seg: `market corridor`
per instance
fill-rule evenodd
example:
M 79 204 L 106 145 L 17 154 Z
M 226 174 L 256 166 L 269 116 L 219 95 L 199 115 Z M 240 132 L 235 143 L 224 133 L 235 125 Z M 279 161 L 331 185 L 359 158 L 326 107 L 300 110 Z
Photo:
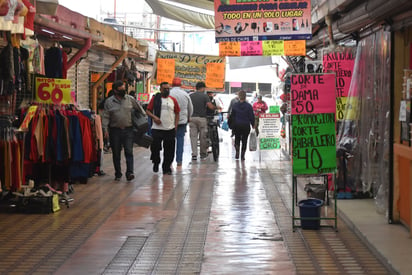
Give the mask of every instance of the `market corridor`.
M 258 152 L 247 153 L 245 162 L 235 161 L 232 155 L 231 141 L 228 133 L 222 131 L 221 156 L 219 162 L 215 163 L 210 155 L 209 160 L 190 162 L 190 147 L 186 146 L 183 167 L 175 168 L 172 176 L 152 173 L 148 150 L 135 147 L 135 181 L 128 183 L 125 179 L 115 183 L 109 154 L 105 155 L 105 176 L 91 178 L 87 184 L 75 184 L 75 200 L 70 207 L 53 214 L 45 215 L 0 214 L 0 258 L 0 274 L 215 274 L 391 274 L 343 223 L 339 221 L 339 233 L 327 228 L 316 231 L 292 231 L 290 213 L 290 162 L 277 152 L 264 153 L 260 162 Z

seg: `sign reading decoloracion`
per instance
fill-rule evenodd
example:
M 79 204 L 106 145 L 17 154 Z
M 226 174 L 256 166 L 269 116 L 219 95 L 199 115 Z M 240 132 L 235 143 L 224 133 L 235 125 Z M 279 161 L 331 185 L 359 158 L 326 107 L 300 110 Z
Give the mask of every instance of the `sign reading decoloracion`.
M 311 0 L 282 1 L 272 0 L 215 0 L 215 36 L 216 42 L 239 41 L 276 40 L 308 40 L 312 39 L 311 9 Z
M 180 53 L 159 51 L 157 55 L 157 60 L 160 60 L 164 65 L 167 60 L 175 62 L 169 62 L 170 64 L 174 63 L 174 68 L 166 67 L 168 66 L 157 67 L 156 73 L 157 83 L 160 84 L 158 76 L 160 76 L 168 82 L 172 84 L 173 77 L 178 77 L 183 81 L 181 81 L 183 89 L 195 89 L 196 83 L 200 81 L 207 82 L 207 90 L 223 91 L 225 78 L 225 57 Z

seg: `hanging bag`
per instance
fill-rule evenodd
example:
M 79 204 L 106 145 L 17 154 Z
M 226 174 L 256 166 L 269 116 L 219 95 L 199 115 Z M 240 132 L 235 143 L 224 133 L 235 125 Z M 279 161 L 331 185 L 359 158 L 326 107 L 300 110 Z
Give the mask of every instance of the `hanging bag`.
M 253 128 L 250 134 L 249 141 L 249 150 L 252 151 L 256 151 L 257 149 L 257 140 L 255 128 L 254 130 Z

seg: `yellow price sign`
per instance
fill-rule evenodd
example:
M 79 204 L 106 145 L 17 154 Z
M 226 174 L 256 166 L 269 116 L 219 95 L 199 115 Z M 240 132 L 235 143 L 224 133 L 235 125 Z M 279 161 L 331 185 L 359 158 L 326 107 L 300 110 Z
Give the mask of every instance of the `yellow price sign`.
M 71 91 L 71 80 L 65 79 L 41 78 L 36 78 L 36 93 L 35 97 L 37 102 L 45 103 L 60 104 L 69 104 L 72 102 Z
M 264 56 L 283 56 L 284 54 L 284 41 L 282 40 L 268 40 L 266 41 L 262 41 L 263 55 Z
M 31 120 L 35 114 L 37 110 L 38 106 L 30 106 L 22 123 L 18 129 L 24 131 L 27 130 Z

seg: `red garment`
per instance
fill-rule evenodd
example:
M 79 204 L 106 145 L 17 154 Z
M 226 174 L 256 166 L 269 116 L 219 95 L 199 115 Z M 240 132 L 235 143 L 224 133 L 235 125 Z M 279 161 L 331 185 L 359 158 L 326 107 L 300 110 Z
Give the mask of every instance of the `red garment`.
M 84 157 L 84 163 L 89 163 L 93 161 L 93 155 L 96 155 L 95 147 L 93 146 L 92 139 L 91 124 L 89 118 L 80 113 L 78 115 L 82 136 L 82 141 Z
M 62 54 L 62 77 L 63 79 L 67 79 L 68 63 L 68 58 L 67 54 L 63 49 Z
M 255 116 L 259 116 L 260 114 L 264 114 L 268 109 L 268 108 L 267 104 L 263 101 L 261 102 L 257 101 L 253 104 L 253 108 L 254 114 Z

